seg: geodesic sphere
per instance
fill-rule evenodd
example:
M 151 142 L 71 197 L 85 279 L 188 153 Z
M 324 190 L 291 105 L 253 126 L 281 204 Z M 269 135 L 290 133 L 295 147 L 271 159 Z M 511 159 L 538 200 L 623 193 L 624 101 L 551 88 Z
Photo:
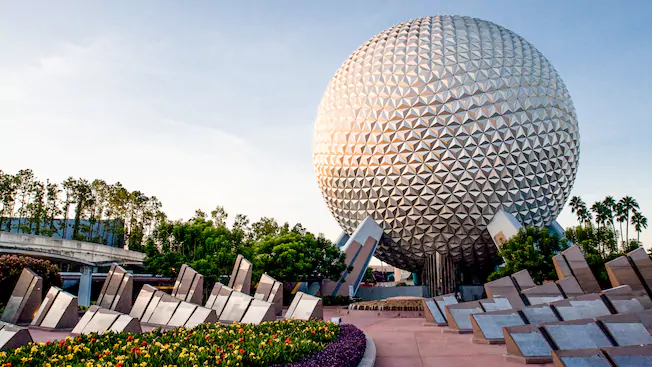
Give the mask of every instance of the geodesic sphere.
M 385 239 L 376 252 L 377 257 L 393 265 L 407 269 L 419 269 L 426 257 L 436 251 L 458 262 L 473 263 L 485 259 L 495 248 L 486 230 L 487 224 L 499 209 L 505 209 L 526 225 L 547 226 L 556 218 L 568 196 L 575 178 L 579 152 L 579 131 L 573 104 L 562 80 L 547 59 L 532 45 L 507 29 L 487 21 L 461 16 L 436 16 L 417 19 L 396 25 L 371 38 L 349 57 L 331 80 L 320 104 L 314 132 L 314 167 L 322 193 L 330 210 L 343 229 L 350 234 L 369 214 L 385 229 Z

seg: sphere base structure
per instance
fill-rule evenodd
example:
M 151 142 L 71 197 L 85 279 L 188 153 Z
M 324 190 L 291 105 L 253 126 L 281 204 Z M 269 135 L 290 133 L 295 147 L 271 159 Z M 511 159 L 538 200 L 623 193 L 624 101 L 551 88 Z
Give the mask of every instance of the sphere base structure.
M 346 265 L 352 270 L 346 270 L 342 275 L 342 281 L 338 282 L 327 281 L 321 285 L 321 295 L 336 296 L 355 296 L 369 264 L 376 251 L 377 247 L 386 235 L 381 227 L 370 215 L 361 223 L 351 235 L 344 233 L 338 238 L 337 245 L 346 255 Z M 459 264 L 454 262 L 450 256 L 444 254 L 436 253 L 426 258 L 421 268 L 416 271 L 422 284 L 426 286 L 431 297 L 455 292 L 464 281 L 459 268 Z M 499 210 L 489 223 L 486 230 L 486 236 L 490 238 L 499 252 L 502 245 L 519 231 L 523 227 L 515 216 L 503 210 Z M 547 229 L 561 235 L 561 226 L 555 221 Z M 466 283 L 469 277 L 474 278 L 475 274 L 467 274 Z

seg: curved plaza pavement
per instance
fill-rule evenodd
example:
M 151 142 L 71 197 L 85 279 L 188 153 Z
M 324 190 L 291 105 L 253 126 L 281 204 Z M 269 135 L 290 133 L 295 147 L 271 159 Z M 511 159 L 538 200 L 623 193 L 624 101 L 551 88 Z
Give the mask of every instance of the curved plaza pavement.
M 324 319 L 329 320 L 333 317 L 340 317 L 344 323 L 351 323 L 363 330 L 373 339 L 376 345 L 376 367 L 481 367 L 522 366 L 522 364 L 506 360 L 503 356 L 506 350 L 505 345 L 489 345 L 472 343 L 472 334 L 461 334 L 443 333 L 445 327 L 429 326 L 423 326 L 425 318 L 387 318 L 375 316 L 371 310 L 369 316 L 351 315 L 338 315 L 336 307 L 324 307 Z

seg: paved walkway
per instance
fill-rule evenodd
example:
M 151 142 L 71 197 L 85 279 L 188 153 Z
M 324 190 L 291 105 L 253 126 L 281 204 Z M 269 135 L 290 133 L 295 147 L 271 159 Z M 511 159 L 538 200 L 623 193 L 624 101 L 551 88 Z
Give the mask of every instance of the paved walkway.
M 489 345 L 473 343 L 471 334 L 462 335 L 443 332 L 444 327 L 428 326 L 423 326 L 425 320 L 421 318 L 384 318 L 373 316 L 358 316 L 338 315 L 335 309 L 328 308 L 324 310 L 325 321 L 335 316 L 341 317 L 343 322 L 353 324 L 365 331 L 375 341 L 377 352 L 376 367 L 487 367 L 510 366 L 525 366 L 519 363 L 505 360 L 503 356 L 505 349 L 505 345 Z

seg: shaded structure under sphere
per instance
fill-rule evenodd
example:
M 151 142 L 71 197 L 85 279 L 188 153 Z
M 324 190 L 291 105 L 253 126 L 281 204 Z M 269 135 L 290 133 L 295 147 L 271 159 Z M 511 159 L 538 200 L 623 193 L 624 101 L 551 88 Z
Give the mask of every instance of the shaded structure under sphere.
M 514 33 L 491 22 L 463 16 L 435 16 L 401 23 L 378 34 L 365 43 L 345 61 L 330 82 L 319 107 L 314 134 L 314 166 L 321 190 L 329 208 L 343 229 L 350 234 L 369 214 L 384 228 L 384 238 L 375 255 L 392 265 L 411 270 L 420 269 L 426 257 L 436 252 L 449 256 L 455 262 L 476 263 L 486 260 L 496 248 L 486 230 L 487 224 L 500 208 L 512 214 L 523 224 L 542 227 L 550 225 L 562 209 L 575 179 L 579 153 L 579 133 L 575 111 L 568 91 L 552 65 L 536 48 Z

